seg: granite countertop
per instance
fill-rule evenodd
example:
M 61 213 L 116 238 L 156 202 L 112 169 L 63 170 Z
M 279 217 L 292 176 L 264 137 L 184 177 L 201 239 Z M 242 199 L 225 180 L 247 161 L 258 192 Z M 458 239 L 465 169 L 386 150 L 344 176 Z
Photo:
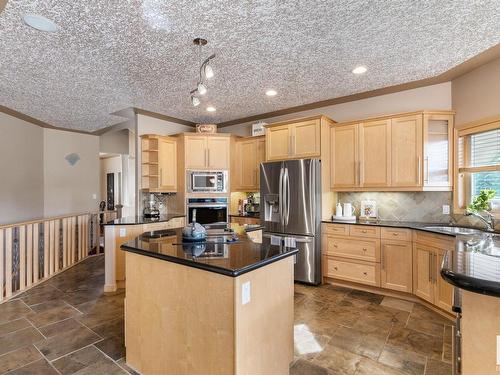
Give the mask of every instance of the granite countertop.
M 229 214 L 230 217 L 238 217 L 251 218 L 255 218 L 259 219 L 260 217 L 260 213 L 258 212 L 254 213 L 241 213 Z
M 452 229 L 457 227 L 458 228 L 468 228 L 464 226 L 452 225 L 445 223 L 435 223 L 415 222 L 393 221 L 380 220 L 368 221 L 361 220 L 357 219 L 358 220 L 352 222 L 335 220 L 322 220 L 323 223 L 345 224 L 354 225 L 365 225 L 372 226 L 389 227 L 393 227 L 411 229 L 434 233 L 445 235 L 453 236 L 453 237 L 457 236 L 457 233 L 453 233 L 448 230 L 439 229 L 444 227 Z M 480 229 L 470 227 L 469 229 L 484 232 Z
M 171 229 L 168 234 L 161 238 L 149 238 L 143 235 L 121 246 L 122 250 L 154 258 L 232 277 L 236 277 L 287 257 L 295 254 L 299 251 L 294 248 L 271 244 L 270 239 L 263 237 L 261 243 L 255 242 L 245 233 L 250 230 L 232 223 L 231 228 L 234 232 L 222 232 L 219 229 L 217 238 L 211 236 L 210 230 L 206 243 L 183 243 L 182 229 Z M 221 232 L 225 242 L 213 242 L 220 239 Z M 232 242 L 233 236 L 236 236 L 236 241 Z M 252 229 L 262 229 L 257 227 Z
M 446 281 L 455 286 L 462 289 L 477 293 L 491 296 L 500 297 L 500 239 L 498 235 L 493 235 L 485 233 L 483 236 L 457 236 L 455 251 L 448 251 L 445 255 L 441 270 L 441 275 Z
M 147 218 L 143 216 L 132 216 L 124 217 L 110 221 L 103 225 L 133 225 L 150 224 L 160 222 L 166 222 L 174 218 L 185 217 L 185 214 L 181 213 L 170 213 L 165 215 L 161 215 L 159 218 Z

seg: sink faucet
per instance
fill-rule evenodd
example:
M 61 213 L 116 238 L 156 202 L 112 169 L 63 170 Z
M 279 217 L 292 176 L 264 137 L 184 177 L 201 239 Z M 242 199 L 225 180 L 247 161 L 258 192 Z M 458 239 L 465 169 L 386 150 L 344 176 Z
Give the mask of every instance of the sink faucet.
M 478 213 L 467 210 L 465 214 L 465 216 L 473 216 L 479 219 L 486 224 L 487 230 L 493 232 L 495 227 L 495 220 L 493 215 L 487 211 L 483 211 L 487 214 L 488 217 L 486 218 L 481 215 Z

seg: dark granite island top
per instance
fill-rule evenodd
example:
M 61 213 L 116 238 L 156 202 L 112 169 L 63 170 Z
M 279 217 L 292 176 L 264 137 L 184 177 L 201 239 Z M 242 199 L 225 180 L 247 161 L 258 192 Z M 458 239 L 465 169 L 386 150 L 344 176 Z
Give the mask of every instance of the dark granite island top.
M 122 245 L 122 250 L 130 252 L 212 272 L 227 276 L 236 277 L 282 259 L 296 254 L 298 249 L 272 244 L 270 237 L 263 237 L 260 243 L 252 239 L 250 233 L 262 227 L 251 228 L 246 229 L 236 224 L 230 226 L 234 232 L 224 232 L 218 231 L 216 235 L 209 232 L 206 242 L 184 242 L 182 236 L 182 229 L 169 230 L 166 235 L 159 238 L 152 238 L 144 234 Z
M 150 224 L 170 221 L 172 219 L 181 217 L 185 217 L 185 214 L 179 213 L 170 213 L 165 215 L 161 215 L 157 218 L 147 218 L 141 215 L 137 216 L 130 216 L 117 219 L 108 222 L 103 225 L 135 225 Z
M 444 279 L 456 287 L 472 292 L 496 297 L 500 297 L 500 240 L 499 236 L 486 233 L 481 236 L 457 236 L 456 243 L 456 247 L 453 253 L 449 252 L 446 254 L 442 265 L 441 274 Z

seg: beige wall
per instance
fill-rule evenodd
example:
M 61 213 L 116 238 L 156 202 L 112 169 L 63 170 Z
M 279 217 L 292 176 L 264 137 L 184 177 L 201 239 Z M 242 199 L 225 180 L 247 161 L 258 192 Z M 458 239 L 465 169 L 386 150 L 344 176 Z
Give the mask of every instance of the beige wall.
M 43 143 L 44 147 L 44 216 L 48 217 L 58 215 L 91 211 L 96 211 L 98 207 L 99 185 L 99 137 L 95 136 L 51 129 L 44 129 Z M 65 157 L 72 153 L 77 153 L 81 159 L 73 167 L 69 164 Z
M 0 216 L 0 224 L 4 224 L 28 220 L 42 217 L 44 208 L 43 181 L 43 129 L 25 121 L 0 113 Z
M 130 133 L 128 129 L 123 129 L 123 130 L 105 133 L 99 137 L 100 149 L 100 153 L 121 154 L 129 154 L 129 133 Z
M 472 71 L 452 81 L 452 97 L 453 107 L 456 112 L 455 122 L 458 127 L 469 122 L 495 116 L 500 115 L 500 58 L 489 63 L 479 67 Z
M 448 110 L 452 108 L 451 93 L 451 82 L 445 83 L 413 89 L 335 105 L 265 119 L 262 121 L 270 123 L 285 120 L 309 116 L 323 114 L 338 122 L 365 118 L 380 115 L 426 109 L 435 109 Z M 251 134 L 251 124 L 258 121 L 240 124 L 226 127 L 219 129 L 220 132 L 227 132 L 236 134 L 246 136 Z
M 185 132 L 190 132 L 194 131 L 194 127 L 179 124 L 139 114 L 137 115 L 137 119 L 138 135 L 150 134 L 167 135 L 175 134 Z

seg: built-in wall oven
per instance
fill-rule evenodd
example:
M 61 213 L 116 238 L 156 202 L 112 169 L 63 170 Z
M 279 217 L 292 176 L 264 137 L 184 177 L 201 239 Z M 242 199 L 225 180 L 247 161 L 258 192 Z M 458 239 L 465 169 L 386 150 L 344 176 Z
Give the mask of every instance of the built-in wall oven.
M 228 197 L 214 197 L 212 198 L 187 198 L 187 208 L 188 222 L 192 222 L 194 218 L 195 221 L 201 224 L 226 224 L 228 221 Z
M 187 191 L 190 193 L 212 193 L 210 192 L 219 193 L 223 193 L 227 192 L 228 178 L 228 172 L 224 170 L 214 171 L 202 171 L 186 170 L 186 181 Z

